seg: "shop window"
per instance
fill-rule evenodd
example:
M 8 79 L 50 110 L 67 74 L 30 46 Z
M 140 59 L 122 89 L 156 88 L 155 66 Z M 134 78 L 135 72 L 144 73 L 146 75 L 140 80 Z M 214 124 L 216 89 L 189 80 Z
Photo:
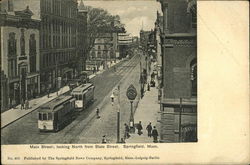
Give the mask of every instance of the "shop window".
M 190 65 L 191 79 L 190 77 L 191 81 L 191 95 L 193 96 L 197 96 L 197 59 L 196 59 L 192 60 L 192 61 Z

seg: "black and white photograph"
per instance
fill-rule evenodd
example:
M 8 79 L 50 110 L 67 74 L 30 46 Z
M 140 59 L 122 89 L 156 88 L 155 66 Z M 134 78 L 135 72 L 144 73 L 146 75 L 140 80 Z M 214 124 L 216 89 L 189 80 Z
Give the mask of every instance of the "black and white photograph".
M 0 0 L 1 54 L 1 145 L 24 144 L 98 144 L 131 143 L 193 143 L 198 141 L 197 134 L 197 13 L 196 0 L 141 0 L 131 1 L 60 0 Z

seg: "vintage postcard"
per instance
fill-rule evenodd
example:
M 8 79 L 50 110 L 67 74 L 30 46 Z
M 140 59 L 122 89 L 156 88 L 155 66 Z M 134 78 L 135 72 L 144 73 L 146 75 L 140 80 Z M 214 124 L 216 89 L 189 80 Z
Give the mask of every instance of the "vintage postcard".
M 0 0 L 1 68 L 1 147 L 3 164 L 148 164 L 177 163 L 181 164 L 239 163 L 249 163 L 249 158 L 249 51 L 249 27 L 249 1 L 230 1 L 164 0 L 17 0 Z

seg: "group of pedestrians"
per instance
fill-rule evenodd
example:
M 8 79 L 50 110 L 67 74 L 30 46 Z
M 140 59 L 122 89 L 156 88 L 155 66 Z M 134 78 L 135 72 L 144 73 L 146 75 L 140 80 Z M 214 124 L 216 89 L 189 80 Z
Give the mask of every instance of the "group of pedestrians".
M 27 100 L 24 101 L 22 98 L 21 103 L 21 110 L 24 109 L 26 110 L 30 108 L 29 105 L 29 101 Z
M 148 137 L 151 137 L 149 138 L 153 137 L 153 142 L 156 143 L 158 142 L 158 136 L 159 136 L 158 132 L 156 128 L 156 126 L 154 126 L 152 127 L 151 121 L 147 126 L 146 128 L 148 135 Z M 124 124 L 125 128 L 124 139 L 128 139 L 130 136 L 129 131 L 130 133 L 130 129 L 129 127 L 126 123 Z M 138 131 L 139 132 L 137 132 L 139 136 L 143 134 L 142 130 L 143 130 L 142 124 L 140 120 L 136 127 Z
M 159 136 L 158 132 L 155 125 L 154 127 L 153 125 L 153 129 L 151 123 L 151 122 L 147 125 L 146 129 L 148 133 L 148 137 L 151 137 L 149 138 L 153 137 L 153 142 L 156 143 L 158 142 L 158 136 Z
M 146 128 L 146 129 L 148 133 L 148 137 L 151 137 L 149 138 L 153 137 L 153 142 L 156 143 L 158 142 L 158 136 L 159 136 L 158 132 L 155 125 L 154 127 L 153 125 L 153 128 L 150 121 L 149 123 Z M 139 123 L 137 126 L 138 131 L 138 135 L 139 135 L 143 134 L 142 130 L 143 128 L 140 120 Z

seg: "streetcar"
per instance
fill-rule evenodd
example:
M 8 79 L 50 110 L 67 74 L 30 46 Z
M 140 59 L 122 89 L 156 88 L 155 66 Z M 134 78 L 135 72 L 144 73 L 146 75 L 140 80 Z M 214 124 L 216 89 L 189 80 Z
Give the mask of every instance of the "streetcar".
M 72 121 L 73 114 L 75 110 L 75 98 L 69 95 L 62 95 L 41 106 L 38 110 L 38 129 L 41 131 L 58 131 L 68 124 L 69 124 L 70 121 Z
M 71 95 L 76 99 L 75 104 L 76 109 L 79 111 L 81 111 L 87 108 L 89 104 L 91 104 L 94 100 L 94 91 L 95 87 L 94 85 L 90 83 L 85 83 L 87 84 L 83 84 L 72 90 Z

